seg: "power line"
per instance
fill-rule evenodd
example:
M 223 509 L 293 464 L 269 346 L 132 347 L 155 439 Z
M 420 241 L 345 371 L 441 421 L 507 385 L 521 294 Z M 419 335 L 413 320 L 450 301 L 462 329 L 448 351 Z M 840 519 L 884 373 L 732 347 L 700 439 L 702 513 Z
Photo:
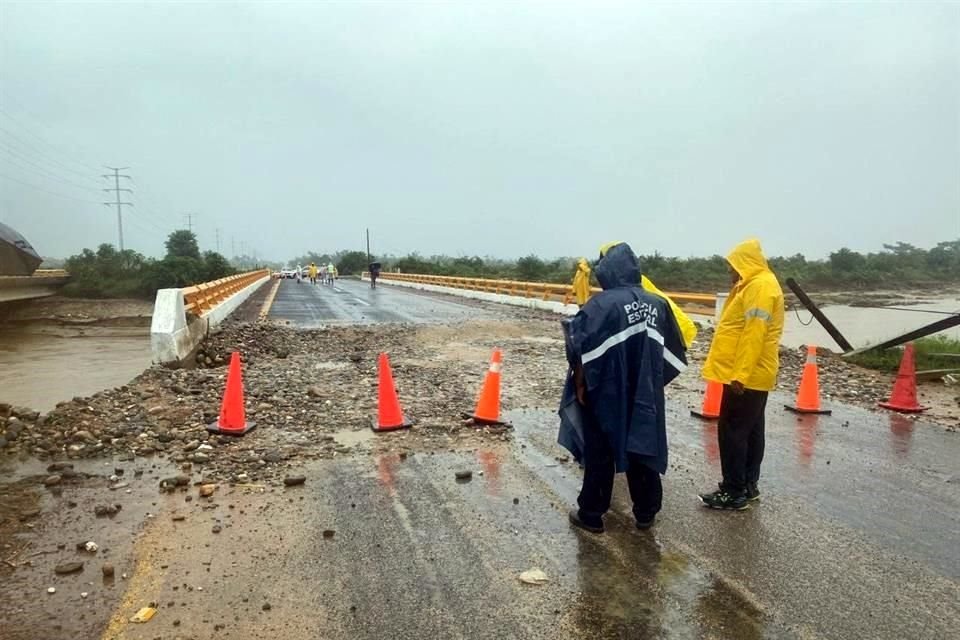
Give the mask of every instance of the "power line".
M 98 202 L 90 200 L 86 200 L 72 196 L 52 191 L 25 181 L 4 174 L 0 174 L 1 177 L 45 193 L 58 197 L 77 201 L 90 204 L 101 204 Z
M 35 155 L 46 160 L 46 161 L 59 166 L 61 169 L 80 176 L 88 177 L 89 173 L 75 170 L 47 153 L 37 149 L 35 145 L 25 142 L 19 137 L 4 127 L 0 127 L 0 132 L 6 133 L 14 141 L 20 146 L 25 148 Z
M 126 205 L 132 207 L 133 203 L 121 201 L 121 190 L 133 194 L 131 189 L 119 187 L 119 181 L 121 177 L 130 179 L 130 175 L 125 175 L 118 173 L 129 168 L 125 167 L 121 168 L 106 167 L 114 173 L 112 174 L 103 174 L 103 178 L 108 178 L 113 177 L 115 185 L 113 189 L 104 189 L 105 192 L 114 192 L 116 199 L 114 203 L 103 203 L 107 206 L 116 206 L 117 210 L 118 231 L 119 241 L 119 248 L 122 253 L 124 250 L 123 230 L 122 217 L 122 206 Z
M 137 187 L 138 193 L 138 198 L 141 203 L 139 208 L 158 217 L 164 219 L 163 221 L 171 227 L 176 228 L 178 223 L 173 215 L 159 211 L 157 209 L 164 209 L 158 205 L 151 196 L 151 191 L 147 189 L 142 180 L 131 179 L 131 183 Z M 143 201 L 146 201 L 150 206 L 143 205 Z
M 10 120 L 19 125 L 25 133 L 43 145 L 57 153 L 62 155 L 76 165 L 88 171 L 95 168 L 94 166 L 85 162 L 81 162 L 72 157 L 45 140 L 44 138 L 32 132 L 29 127 L 22 122 L 19 118 L 14 116 L 2 108 L 0 108 L 0 114 L 4 115 Z M 12 100 L 11 95 L 5 95 L 3 100 Z M 43 129 L 43 126 L 37 123 L 37 129 Z
M 34 162 L 24 155 L 15 153 L 16 151 L 0 142 L 0 148 L 8 153 L 12 154 L 18 161 L 27 163 L 35 168 L 33 169 L 14 163 L 18 168 L 35 173 L 48 179 L 52 179 L 80 189 L 96 192 L 95 188 L 72 181 L 62 177 L 50 170 Z M 8 162 L 14 162 L 10 159 L 7 159 Z

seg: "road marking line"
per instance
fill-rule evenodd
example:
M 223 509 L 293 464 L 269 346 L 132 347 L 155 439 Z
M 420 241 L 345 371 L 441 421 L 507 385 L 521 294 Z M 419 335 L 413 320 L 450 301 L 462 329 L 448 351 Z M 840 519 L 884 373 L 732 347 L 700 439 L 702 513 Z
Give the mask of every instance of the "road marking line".
M 118 640 L 126 637 L 124 632 L 129 618 L 147 602 L 158 601 L 165 582 L 164 576 L 150 559 L 158 552 L 160 546 L 159 542 L 170 539 L 173 533 L 154 519 L 134 542 L 133 551 L 135 557 L 134 568 L 129 580 L 125 584 L 121 583 L 122 578 L 113 578 L 125 587 L 105 630 L 101 636 L 102 640 Z
M 353 299 L 360 303 L 367 306 L 373 306 L 368 302 L 360 298 L 356 297 Z
M 258 321 L 264 321 L 267 317 L 276 297 L 279 288 L 282 280 L 278 279 L 274 282 L 273 287 L 267 296 L 260 311 Z

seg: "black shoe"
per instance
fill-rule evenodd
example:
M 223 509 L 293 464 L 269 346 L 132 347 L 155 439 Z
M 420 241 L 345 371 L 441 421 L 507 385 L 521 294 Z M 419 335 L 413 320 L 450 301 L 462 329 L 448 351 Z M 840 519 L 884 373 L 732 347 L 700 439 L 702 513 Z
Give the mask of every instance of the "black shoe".
M 643 521 L 637 520 L 636 523 L 636 528 L 639 530 L 647 530 L 651 528 L 655 523 L 655 517 L 652 517 L 648 520 Z
M 748 500 L 746 494 L 740 495 L 733 495 L 722 489 L 706 494 L 700 494 L 701 501 L 707 506 L 714 509 L 733 510 L 745 510 L 749 508 Z
M 572 525 L 576 527 L 595 534 L 600 534 L 604 533 L 604 526 L 593 526 L 583 521 L 580 517 L 578 509 L 572 509 L 569 513 L 569 520 Z
M 760 493 L 756 483 L 747 483 L 747 495 L 748 501 L 753 502 L 760 500 Z

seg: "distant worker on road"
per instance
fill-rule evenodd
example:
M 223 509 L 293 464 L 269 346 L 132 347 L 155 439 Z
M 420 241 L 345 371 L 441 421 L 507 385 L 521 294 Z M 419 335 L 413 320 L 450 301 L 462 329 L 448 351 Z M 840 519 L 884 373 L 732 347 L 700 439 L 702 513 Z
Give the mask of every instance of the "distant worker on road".
M 299 263 L 296 267 L 296 279 L 298 284 L 300 284 L 302 280 L 302 273 L 303 269 L 301 265 Z
M 327 284 L 333 286 L 334 282 L 334 277 L 336 270 L 335 266 L 331 261 L 327 267 Z
M 702 374 L 706 380 L 720 382 L 724 385 L 718 425 L 718 440 L 723 480 L 718 490 L 699 495 L 704 505 L 717 509 L 742 510 L 749 507 L 749 502 L 759 499 L 758 483 L 765 444 L 765 410 L 768 394 L 776 385 L 779 366 L 779 346 L 784 324 L 784 297 L 776 276 L 769 267 L 758 240 L 749 239 L 736 246 L 727 258 L 733 284 L 719 320 Z
M 568 513 L 571 524 L 594 534 L 604 532 L 603 516 L 610 507 L 615 473 L 626 472 L 637 529 L 651 528 L 662 505 L 661 475 L 667 470 L 667 447 L 664 387 L 686 367 L 685 344 L 669 304 L 663 299 L 640 288 L 640 264 L 632 249 L 625 242 L 605 246 L 596 267 L 596 277 L 604 291 L 590 298 L 573 319 L 564 322 L 567 358 L 570 368 L 560 407 L 561 426 L 558 440 L 584 467 L 583 485 L 578 498 L 579 508 Z
M 591 268 L 586 258 L 580 258 L 578 261 L 577 270 L 574 276 L 573 285 L 573 291 L 577 305 L 581 307 L 585 305 L 591 294 L 591 287 L 590 282 L 591 272 Z
M 309 267 L 308 273 L 310 280 L 313 285 L 317 285 L 318 269 L 316 264 L 312 262 Z
M 371 288 L 374 289 L 376 288 L 376 282 L 380 275 L 381 269 L 381 264 L 378 262 L 371 262 L 368 267 L 370 276 Z

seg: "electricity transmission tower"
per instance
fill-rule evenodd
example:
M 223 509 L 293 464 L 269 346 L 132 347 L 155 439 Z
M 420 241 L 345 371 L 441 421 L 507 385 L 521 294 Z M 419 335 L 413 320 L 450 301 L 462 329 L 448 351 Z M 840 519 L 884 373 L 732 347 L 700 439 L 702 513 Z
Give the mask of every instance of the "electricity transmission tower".
M 111 192 L 115 194 L 115 202 L 105 202 L 105 206 L 116 206 L 118 227 L 119 245 L 120 252 L 124 251 L 123 229 L 122 218 L 122 206 L 133 206 L 132 202 L 125 202 L 121 201 L 121 192 L 134 193 L 130 188 L 121 188 L 119 180 L 123 178 L 130 180 L 131 176 L 119 173 L 120 171 L 130 169 L 127 167 L 119 168 L 109 167 L 105 167 L 114 172 L 111 174 L 103 174 L 104 178 L 114 178 L 114 187 L 109 189 L 104 189 L 105 192 Z

